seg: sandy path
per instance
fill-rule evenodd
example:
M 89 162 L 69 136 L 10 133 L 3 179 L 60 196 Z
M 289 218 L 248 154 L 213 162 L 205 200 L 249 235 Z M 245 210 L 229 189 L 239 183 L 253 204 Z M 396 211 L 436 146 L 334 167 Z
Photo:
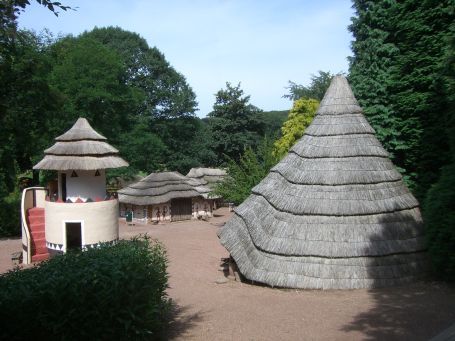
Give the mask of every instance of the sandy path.
M 405 287 L 369 290 L 335 291 L 291 290 L 274 289 L 231 281 L 222 285 L 214 282 L 223 276 L 218 270 L 221 258 L 229 256 L 216 237 L 217 229 L 231 214 L 224 208 L 215 212 L 221 216 L 213 218 L 208 222 L 192 221 L 168 224 L 126 226 L 123 222 L 119 230 L 123 239 L 144 232 L 164 243 L 168 251 L 169 260 L 170 286 L 168 293 L 175 303 L 175 312 L 168 338 L 178 340 L 388 340 L 427 340 L 455 322 L 455 289 L 440 283 L 418 283 Z M 10 253 L 20 249 L 20 240 L 1 240 L 0 245 L 0 273 L 11 267 Z

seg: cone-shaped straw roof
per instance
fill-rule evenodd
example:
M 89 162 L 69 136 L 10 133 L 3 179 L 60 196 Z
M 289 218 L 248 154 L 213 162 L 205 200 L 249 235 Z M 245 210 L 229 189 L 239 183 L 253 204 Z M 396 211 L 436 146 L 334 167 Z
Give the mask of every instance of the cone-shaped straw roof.
M 150 205 L 166 203 L 170 200 L 179 198 L 206 197 L 210 190 L 208 188 L 193 180 L 188 178 L 177 172 L 161 172 L 159 173 L 152 173 L 141 180 L 118 191 L 119 201 L 122 203 L 137 205 Z
M 93 129 L 85 118 L 79 118 L 70 130 L 55 139 L 57 142 L 51 147 L 44 151 L 45 157 L 37 164 L 32 168 L 37 169 L 60 170 L 71 170 L 75 169 L 82 170 L 89 170 L 124 167 L 129 164 L 118 156 L 118 150 L 113 147 L 106 142 L 106 138 L 98 133 Z
M 252 191 L 251 195 L 236 209 L 233 217 L 219 232 L 220 241 L 231 254 L 243 275 L 248 279 L 273 286 L 299 288 L 338 289 L 367 288 L 410 282 L 422 274 L 426 264 L 422 221 L 417 201 L 403 183 L 401 175 L 395 168 L 363 115 L 346 79 L 341 76 L 335 76 L 321 103 L 316 116 L 302 137 L 290 151 Z

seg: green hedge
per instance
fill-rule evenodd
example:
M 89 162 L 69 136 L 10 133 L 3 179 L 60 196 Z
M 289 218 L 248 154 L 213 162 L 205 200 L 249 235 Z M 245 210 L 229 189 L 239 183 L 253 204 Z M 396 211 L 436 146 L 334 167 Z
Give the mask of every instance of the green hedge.
M 56 257 L 33 268 L 22 270 L 15 270 L 0 276 L 0 339 L 5 340 L 46 339 L 71 340 L 94 340 L 155 339 L 164 326 L 164 318 L 169 306 L 165 291 L 167 287 L 167 258 L 162 245 L 145 237 L 120 242 L 114 246 L 103 246 L 83 252 L 75 252 Z
M 0 237 L 12 237 L 21 235 L 20 216 L 21 195 L 19 191 L 15 191 L 5 196 L 0 196 Z
M 439 181 L 429 190 L 424 207 L 424 220 L 426 228 L 426 232 L 429 251 L 431 258 L 432 266 L 435 277 L 451 282 L 455 282 L 455 163 L 443 168 Z

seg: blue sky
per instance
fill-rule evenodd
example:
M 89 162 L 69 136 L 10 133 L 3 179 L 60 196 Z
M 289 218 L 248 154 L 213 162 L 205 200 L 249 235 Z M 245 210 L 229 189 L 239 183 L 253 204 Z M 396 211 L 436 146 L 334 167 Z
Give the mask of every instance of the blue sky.
M 203 117 L 212 110 L 215 99 L 215 93 L 229 82 L 236 85 L 239 81 L 245 94 L 251 95 L 251 103 L 264 110 L 285 110 L 293 106 L 289 100 L 282 98 L 289 80 L 305 85 L 309 84 L 310 76 L 318 71 L 347 72 L 352 37 L 347 29 L 353 12 L 350 0 L 283 0 L 279 1 L 269 0 L 197 0 L 193 1 L 175 0 L 78 0 L 60 0 L 65 6 L 78 7 L 76 11 L 60 12 L 58 18 L 34 1 L 19 17 L 19 27 L 40 31 L 45 27 L 55 34 L 77 34 L 95 27 L 116 26 L 138 33 L 147 40 L 150 46 L 156 46 L 175 69 L 184 75 L 196 94 L 199 105 L 198 116 Z

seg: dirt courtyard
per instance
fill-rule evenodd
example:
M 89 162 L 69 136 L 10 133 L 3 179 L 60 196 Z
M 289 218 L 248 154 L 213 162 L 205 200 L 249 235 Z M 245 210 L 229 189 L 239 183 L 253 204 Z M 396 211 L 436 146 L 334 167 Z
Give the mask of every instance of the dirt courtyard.
M 229 256 L 227 252 L 219 243 L 216 232 L 231 215 L 225 207 L 215 212 L 216 216 L 208 221 L 191 221 L 153 225 L 137 224 L 129 227 L 121 220 L 120 229 L 121 238 L 128 238 L 143 232 L 161 241 L 167 247 L 169 260 L 169 295 L 174 303 L 174 317 L 171 323 L 168 338 L 175 340 L 382 340 L 427 340 L 455 323 L 455 289 L 438 282 L 421 282 L 408 286 L 370 290 L 328 291 L 275 289 L 231 281 L 221 284 L 215 282 L 224 276 L 219 270 L 221 258 Z M 21 239 L 0 239 L 0 273 L 12 268 L 11 253 L 20 250 Z

